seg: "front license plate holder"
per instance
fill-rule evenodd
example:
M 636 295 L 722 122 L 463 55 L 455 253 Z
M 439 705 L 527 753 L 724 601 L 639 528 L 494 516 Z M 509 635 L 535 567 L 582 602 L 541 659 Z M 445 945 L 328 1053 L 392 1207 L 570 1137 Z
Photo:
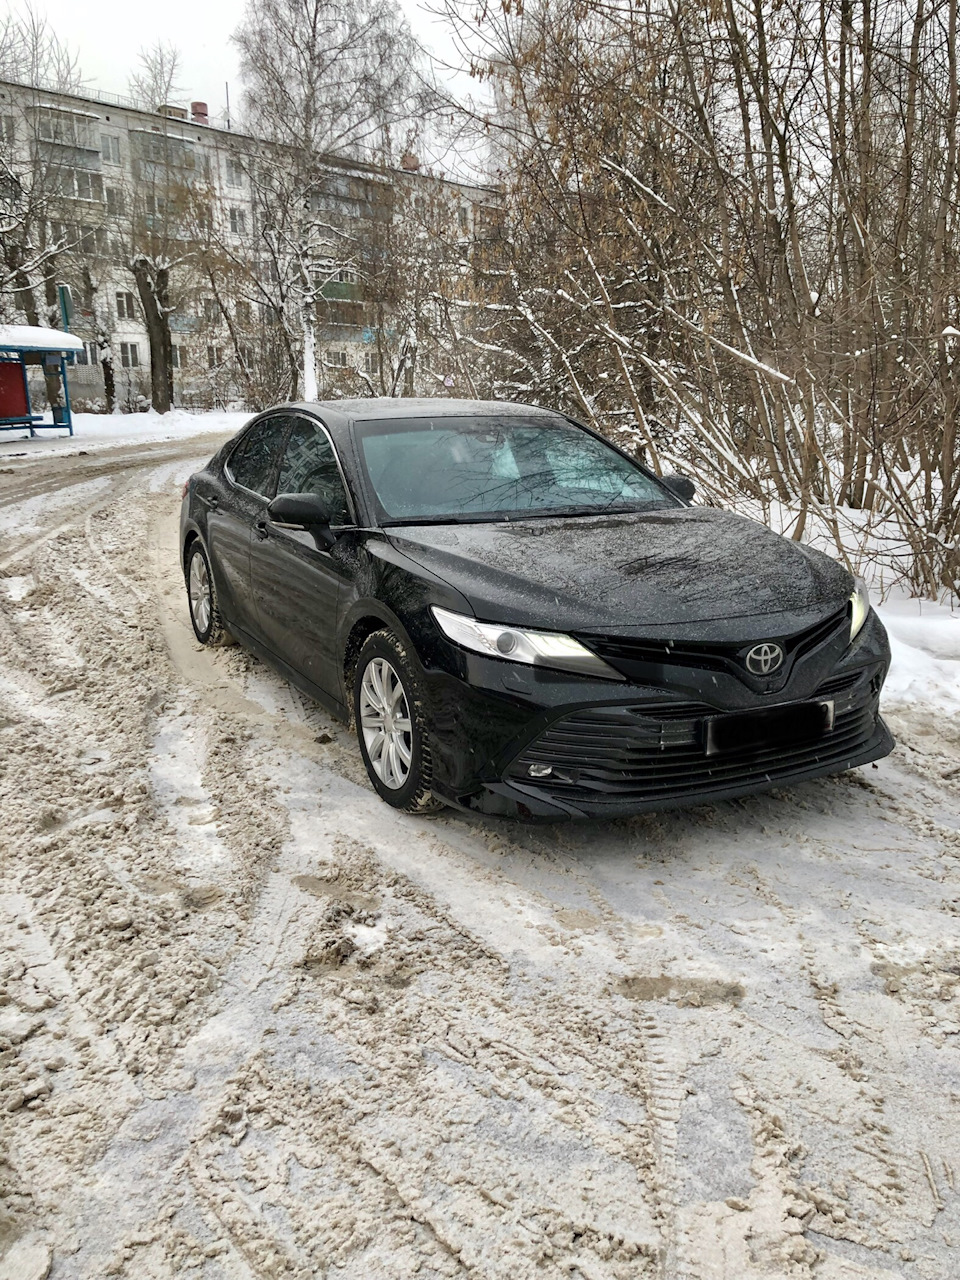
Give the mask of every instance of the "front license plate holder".
M 704 720 L 704 751 L 707 756 L 716 756 L 739 750 L 758 750 L 769 747 L 802 744 L 816 741 L 834 729 L 835 705 L 832 699 L 770 708 L 757 711 L 728 714 Z

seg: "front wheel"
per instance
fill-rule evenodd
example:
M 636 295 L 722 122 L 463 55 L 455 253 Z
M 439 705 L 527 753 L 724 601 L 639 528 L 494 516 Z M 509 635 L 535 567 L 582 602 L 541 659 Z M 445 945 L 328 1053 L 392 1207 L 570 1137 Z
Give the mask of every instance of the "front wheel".
M 431 761 L 423 716 L 422 692 L 415 667 L 401 643 L 389 631 L 383 630 L 369 636 L 360 651 L 354 687 L 354 712 L 359 746 L 370 780 L 380 797 L 394 807 L 410 813 L 437 811 L 444 806 L 431 795 Z

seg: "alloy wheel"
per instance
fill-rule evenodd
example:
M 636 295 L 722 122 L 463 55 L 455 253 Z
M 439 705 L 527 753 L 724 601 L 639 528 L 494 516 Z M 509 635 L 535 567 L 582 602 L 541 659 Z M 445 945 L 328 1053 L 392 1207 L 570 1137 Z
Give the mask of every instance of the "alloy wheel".
M 202 637 L 209 627 L 212 610 L 212 600 L 210 578 L 205 560 L 201 552 L 195 552 L 191 560 L 189 575 L 189 598 L 191 613 L 196 630 Z
M 383 784 L 394 791 L 400 789 L 409 777 L 413 757 L 412 722 L 406 694 L 399 676 L 389 660 L 374 656 L 363 671 L 360 693 L 360 722 L 365 747 L 371 766 Z

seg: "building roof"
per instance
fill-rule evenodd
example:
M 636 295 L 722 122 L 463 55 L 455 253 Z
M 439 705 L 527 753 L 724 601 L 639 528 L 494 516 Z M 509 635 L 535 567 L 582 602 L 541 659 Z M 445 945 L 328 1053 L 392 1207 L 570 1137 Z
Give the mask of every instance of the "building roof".
M 72 334 L 51 328 L 22 325 L 0 325 L 0 350 L 13 351 L 66 353 L 80 351 L 84 348 L 81 339 Z
M 214 123 L 212 116 L 206 122 L 169 116 L 133 99 L 88 88 L 67 90 L 34 84 L 5 76 L 0 78 L 0 85 L 10 89 L 44 95 L 44 101 L 35 103 L 43 108 L 100 118 L 96 113 L 82 111 L 64 104 L 63 100 L 111 107 L 159 122 L 165 129 L 152 124 L 147 132 L 163 132 L 173 123 L 200 141 L 206 136 L 231 147 L 242 149 L 249 143 L 264 144 L 282 149 L 282 144 L 271 143 L 243 130 Z M 473 179 L 434 174 L 423 170 L 412 172 L 399 168 L 387 167 L 345 155 L 329 154 L 316 157 L 323 163 L 358 174 L 446 186 L 498 196 L 502 193 L 499 185 L 486 183 Z

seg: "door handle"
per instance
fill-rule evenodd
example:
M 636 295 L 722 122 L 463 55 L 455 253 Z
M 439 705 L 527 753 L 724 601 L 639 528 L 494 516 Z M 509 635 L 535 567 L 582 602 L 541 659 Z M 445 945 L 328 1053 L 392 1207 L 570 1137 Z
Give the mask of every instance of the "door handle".
M 216 494 L 202 496 L 201 500 L 209 509 L 213 510 L 217 509 L 220 500 Z
M 269 530 L 265 520 L 258 520 L 255 524 L 255 532 L 259 540 L 265 540 L 269 535 Z

